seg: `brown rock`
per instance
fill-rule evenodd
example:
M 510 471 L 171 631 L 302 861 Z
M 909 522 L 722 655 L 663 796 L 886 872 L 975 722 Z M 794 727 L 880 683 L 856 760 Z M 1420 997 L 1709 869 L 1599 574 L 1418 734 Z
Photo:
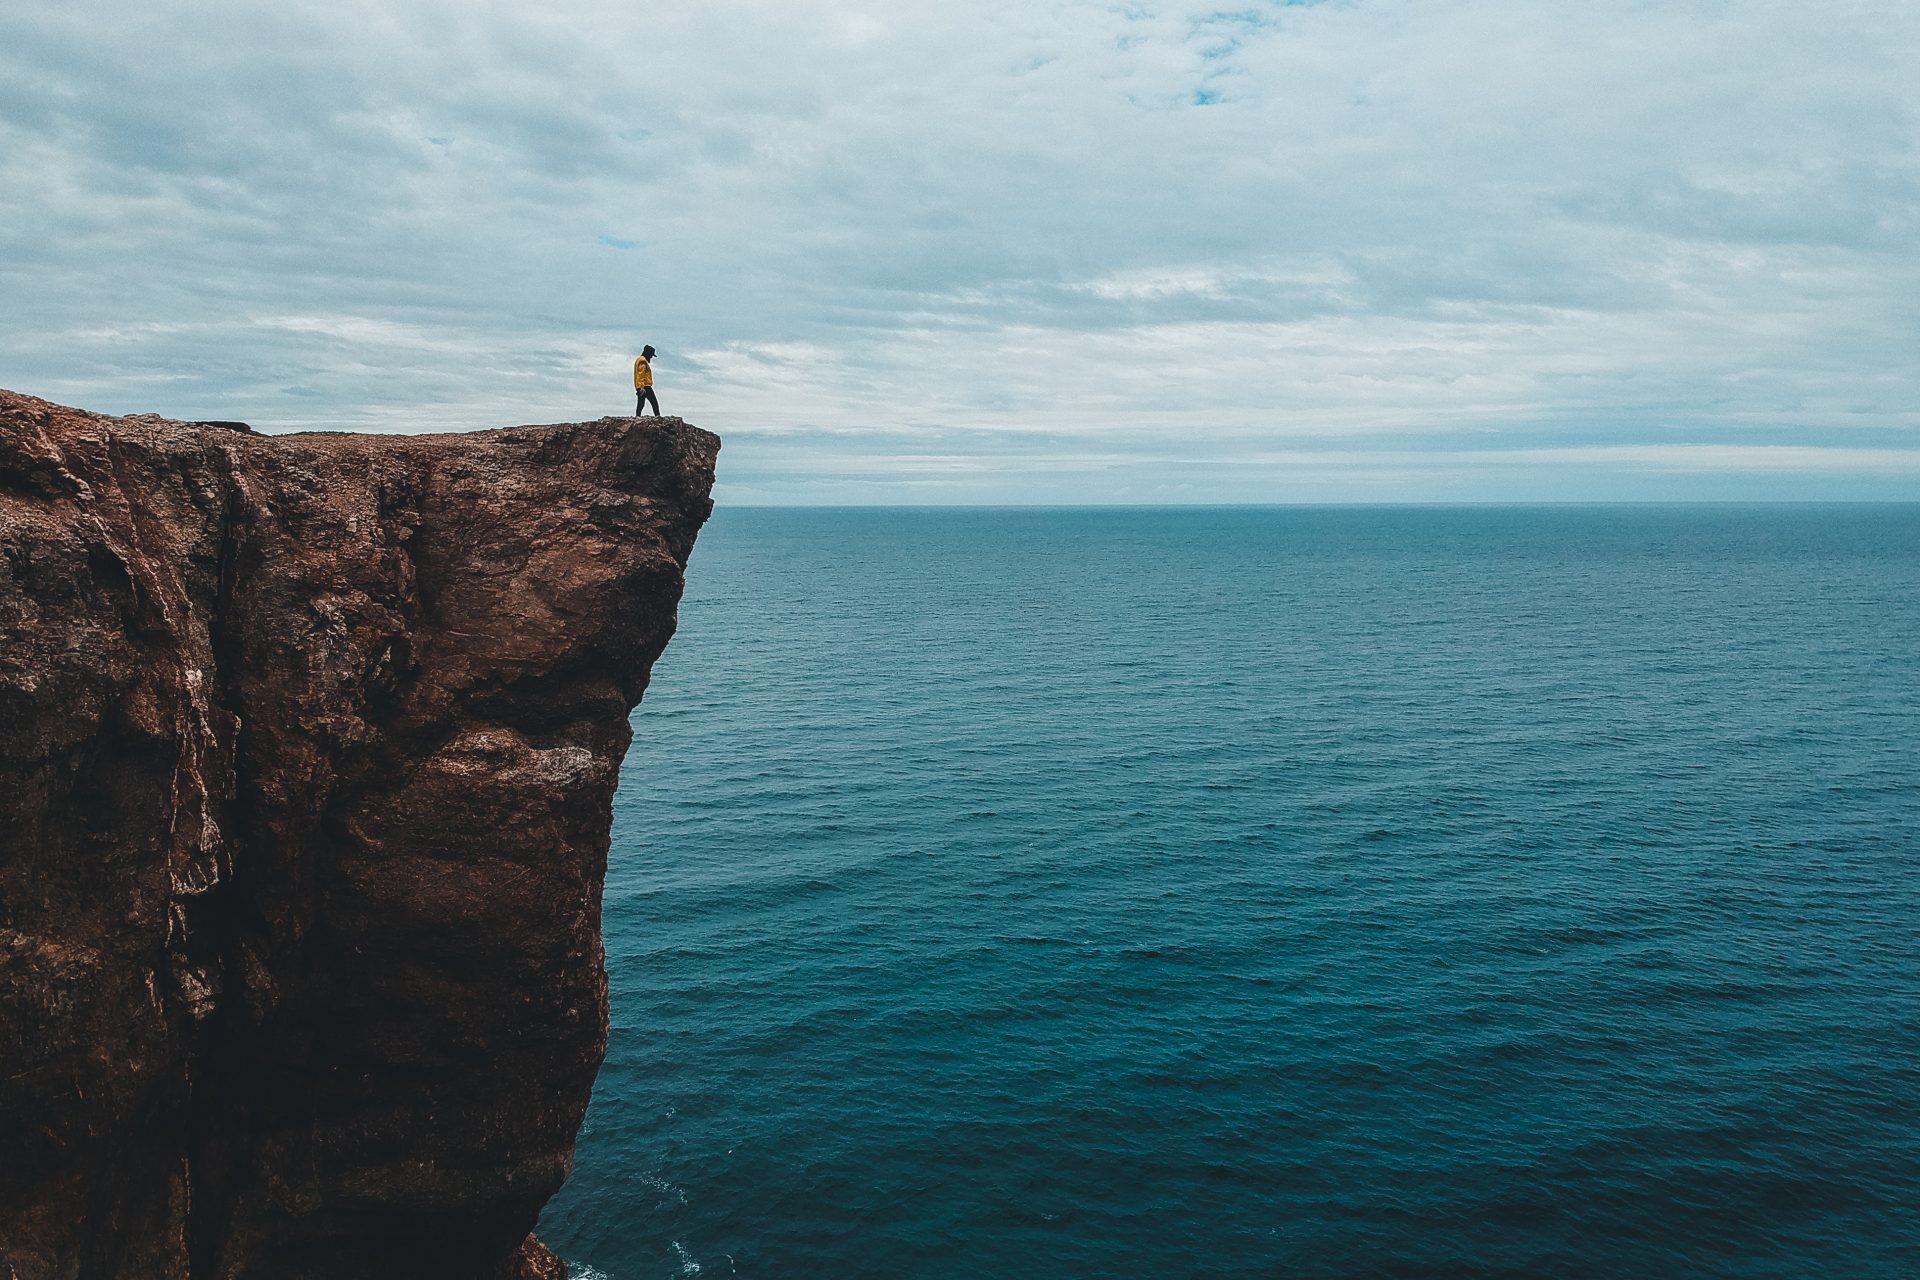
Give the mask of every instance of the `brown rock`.
M 272 437 L 148 417 L 111 419 L 0 391 L 0 1276 L 249 1280 L 557 1277 L 565 1268 L 527 1234 L 565 1175 L 607 1030 L 599 915 L 613 791 L 633 707 L 673 629 L 685 563 L 705 515 L 718 440 L 676 419 L 625 419 L 430 437 L 318 434 Z
M 513 1280 L 567 1280 L 568 1270 L 565 1263 L 555 1255 L 533 1236 L 529 1234 L 523 1242 L 516 1260 L 517 1269 L 513 1272 Z

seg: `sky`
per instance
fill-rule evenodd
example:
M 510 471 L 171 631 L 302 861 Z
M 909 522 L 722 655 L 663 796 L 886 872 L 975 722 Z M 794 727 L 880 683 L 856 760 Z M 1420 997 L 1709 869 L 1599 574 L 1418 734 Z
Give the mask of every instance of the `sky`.
M 12 0 L 0 9 L 0 385 L 105 412 L 246 420 L 266 430 L 445 431 L 630 413 L 632 355 L 651 342 L 662 408 L 721 434 L 723 503 L 1128 503 L 1920 498 L 1920 6 L 1905 0 L 1360 0 L 1240 4 L 742 0 L 682 3 Z

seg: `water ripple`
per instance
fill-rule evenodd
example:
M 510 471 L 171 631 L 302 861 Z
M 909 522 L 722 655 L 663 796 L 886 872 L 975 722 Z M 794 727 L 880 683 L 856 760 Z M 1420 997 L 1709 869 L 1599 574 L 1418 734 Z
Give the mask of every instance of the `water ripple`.
M 587 1277 L 1370 1276 L 1917 1276 L 1920 1252 L 1920 515 L 1911 507 L 720 512 L 697 549 L 677 637 L 640 712 L 617 813 L 604 917 L 615 1026 L 572 1178 L 540 1229 Z

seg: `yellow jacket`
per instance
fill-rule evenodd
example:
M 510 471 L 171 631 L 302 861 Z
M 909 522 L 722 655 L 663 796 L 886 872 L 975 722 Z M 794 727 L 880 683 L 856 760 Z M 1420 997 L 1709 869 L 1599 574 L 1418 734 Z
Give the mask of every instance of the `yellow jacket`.
M 634 385 L 636 389 L 647 388 L 652 386 L 650 363 L 645 356 L 636 358 L 634 365 Z

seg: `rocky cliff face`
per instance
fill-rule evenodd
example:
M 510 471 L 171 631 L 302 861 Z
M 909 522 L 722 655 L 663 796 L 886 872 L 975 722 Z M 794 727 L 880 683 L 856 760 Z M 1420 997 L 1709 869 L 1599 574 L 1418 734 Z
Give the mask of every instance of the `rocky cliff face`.
M 606 995 L 598 919 L 612 796 L 633 706 L 673 629 L 685 563 L 705 516 L 718 440 L 675 419 L 623 419 L 445 436 L 253 435 L 228 425 L 106 418 L 0 392 L 0 1276 L 15 1278 L 457 1278 L 560 1275 L 528 1231 L 564 1175 L 605 1041 Z

